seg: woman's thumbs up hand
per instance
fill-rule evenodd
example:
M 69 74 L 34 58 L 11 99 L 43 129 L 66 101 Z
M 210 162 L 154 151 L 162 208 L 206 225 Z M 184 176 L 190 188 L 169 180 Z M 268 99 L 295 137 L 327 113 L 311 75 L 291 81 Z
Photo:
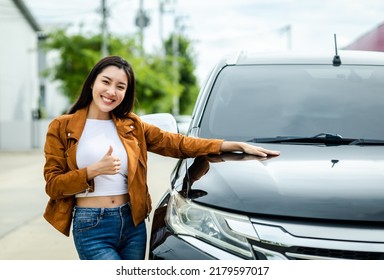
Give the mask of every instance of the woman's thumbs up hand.
M 108 150 L 104 156 L 97 162 L 87 167 L 87 172 L 88 180 L 92 179 L 97 176 L 102 174 L 107 175 L 113 175 L 119 173 L 121 164 L 120 158 L 112 155 L 113 151 L 113 147 L 111 145 Z

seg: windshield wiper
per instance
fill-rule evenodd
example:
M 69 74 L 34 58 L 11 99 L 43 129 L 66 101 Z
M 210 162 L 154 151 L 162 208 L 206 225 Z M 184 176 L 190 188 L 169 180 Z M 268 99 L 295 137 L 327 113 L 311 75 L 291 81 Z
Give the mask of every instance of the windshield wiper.
M 340 134 L 321 133 L 316 135 L 308 137 L 290 136 L 280 136 L 268 138 L 253 138 L 247 142 L 264 143 L 308 143 L 315 144 L 338 145 L 384 145 L 384 140 L 370 139 L 343 138 Z
M 288 136 L 280 136 L 269 138 L 254 138 L 248 141 L 249 142 L 266 143 L 313 143 L 318 144 L 316 143 L 331 145 L 336 145 L 349 144 L 356 139 L 346 139 L 341 136 L 342 135 L 326 133 L 321 133 L 316 135 L 308 137 Z
M 384 145 L 384 140 L 368 139 L 357 139 L 349 143 L 349 145 L 374 145 L 372 146 L 377 145 L 379 146 Z

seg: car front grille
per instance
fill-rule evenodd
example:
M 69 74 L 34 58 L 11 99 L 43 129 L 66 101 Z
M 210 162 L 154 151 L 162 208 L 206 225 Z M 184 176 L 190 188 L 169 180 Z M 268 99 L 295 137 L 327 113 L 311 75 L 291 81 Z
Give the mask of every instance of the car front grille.
M 383 259 L 383 253 L 369 252 L 350 251 L 346 250 L 338 250 L 326 249 L 306 247 L 296 247 L 298 248 L 293 248 L 288 252 L 286 254 L 297 259 L 303 259 L 309 256 L 314 256 L 323 258 L 338 259 L 344 259 L 365 260 L 372 260 Z
M 380 260 L 384 259 L 384 227 L 361 227 L 320 223 L 308 223 L 308 224 L 283 221 L 252 219 L 252 222 L 258 237 L 250 241 L 256 259 L 278 259 L 301 260 L 328 260 L 335 259 L 358 260 Z
M 338 250 L 317 248 L 307 247 L 291 247 L 287 248 L 275 246 L 271 248 L 271 246 L 267 246 L 264 244 L 258 244 L 253 246 L 254 252 L 257 259 L 267 259 L 265 252 L 270 252 L 269 256 L 270 255 L 276 255 L 277 253 L 289 260 L 331 260 L 335 259 L 356 260 L 380 260 L 384 259 L 384 253 L 370 252 L 355 251 L 345 250 Z M 274 251 L 274 254 L 270 253 Z M 269 249 L 265 248 L 269 247 Z

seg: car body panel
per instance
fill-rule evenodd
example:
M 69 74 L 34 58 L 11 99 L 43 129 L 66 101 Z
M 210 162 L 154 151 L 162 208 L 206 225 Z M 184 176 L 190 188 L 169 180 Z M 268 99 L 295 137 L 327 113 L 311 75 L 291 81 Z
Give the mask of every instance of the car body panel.
M 246 213 L 253 215 L 266 215 L 313 219 L 323 219 L 349 221 L 376 222 L 384 222 L 384 186 L 379 182 L 384 182 L 384 147 L 373 147 L 363 148 L 356 146 L 338 146 L 332 147 L 312 145 L 264 145 L 264 147 L 281 151 L 281 156 L 264 159 L 256 157 L 252 160 L 230 160 L 219 162 L 209 162 L 209 157 L 204 157 L 209 163 L 202 163 L 201 158 L 196 165 L 189 163 L 191 169 L 206 169 L 206 171 L 199 171 L 203 176 L 191 184 L 190 191 L 203 190 L 207 194 L 193 199 L 205 205 L 231 211 Z

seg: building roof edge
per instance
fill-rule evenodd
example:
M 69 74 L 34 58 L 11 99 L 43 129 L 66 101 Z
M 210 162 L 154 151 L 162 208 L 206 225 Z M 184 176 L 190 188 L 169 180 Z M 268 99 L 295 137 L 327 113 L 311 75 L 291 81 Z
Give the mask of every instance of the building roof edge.
M 41 27 L 40 26 L 31 13 L 28 8 L 22 0 L 12 0 L 12 1 L 17 7 L 20 11 L 31 26 L 32 27 L 34 31 L 38 32 L 42 31 Z

